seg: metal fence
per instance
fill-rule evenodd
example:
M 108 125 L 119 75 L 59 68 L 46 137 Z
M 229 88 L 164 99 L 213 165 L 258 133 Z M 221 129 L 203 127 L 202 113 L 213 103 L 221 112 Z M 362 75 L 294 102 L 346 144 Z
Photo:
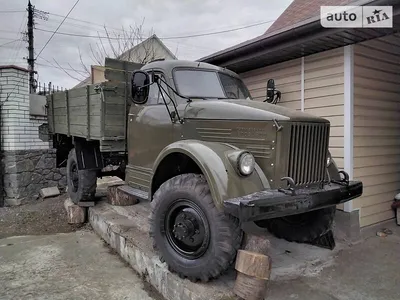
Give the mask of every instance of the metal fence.
M 51 94 L 55 92 L 67 90 L 65 88 L 53 85 L 51 82 L 47 83 L 40 83 L 40 81 L 36 90 L 36 93 L 40 95 L 47 95 Z

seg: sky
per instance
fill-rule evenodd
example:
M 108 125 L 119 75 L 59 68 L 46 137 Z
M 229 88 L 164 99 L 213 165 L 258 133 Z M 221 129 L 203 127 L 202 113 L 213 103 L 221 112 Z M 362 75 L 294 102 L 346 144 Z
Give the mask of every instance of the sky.
M 292 0 L 167 0 L 80 0 L 69 16 L 57 31 L 61 33 L 98 36 L 106 36 L 105 26 L 109 34 L 114 37 L 121 33 L 122 28 L 136 27 L 142 24 L 142 33 L 144 37 L 155 33 L 179 59 L 195 60 L 263 34 L 277 17 L 285 10 Z M 30 0 L 37 10 L 47 12 L 48 21 L 36 18 L 34 36 L 35 58 L 42 51 L 36 61 L 37 81 L 43 83 L 51 82 L 56 86 L 70 88 L 77 84 L 87 76 L 80 58 L 81 54 L 83 64 L 87 67 L 96 63 L 92 56 L 91 50 L 101 46 L 99 38 L 81 37 L 56 34 L 43 50 L 42 49 L 54 31 L 77 0 Z M 14 64 L 26 68 L 27 43 L 22 32 L 26 32 L 27 14 L 26 9 L 28 0 L 0 0 L 0 65 Z M 168 39 L 168 37 L 180 37 L 235 29 L 248 26 L 252 27 L 219 34 L 205 36 Z M 107 39 L 102 39 L 104 48 L 110 53 Z

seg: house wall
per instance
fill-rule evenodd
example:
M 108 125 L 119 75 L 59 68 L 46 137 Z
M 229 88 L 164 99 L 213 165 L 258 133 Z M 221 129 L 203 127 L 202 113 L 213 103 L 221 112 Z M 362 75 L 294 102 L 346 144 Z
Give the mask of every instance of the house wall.
M 343 48 L 332 50 L 315 54 L 304 58 L 304 104 L 305 112 L 328 119 L 331 123 L 330 134 L 330 151 L 335 161 L 340 169 L 344 169 L 344 55 Z
M 326 118 L 331 122 L 331 127 L 330 150 L 340 169 L 344 167 L 344 76 L 344 55 L 343 48 L 340 48 L 304 57 L 304 65 L 301 59 L 296 59 L 239 74 L 249 89 L 251 94 L 256 101 L 263 101 L 266 96 L 266 83 L 268 79 L 274 78 L 277 89 L 282 92 L 282 100 L 277 104 L 293 109 L 302 110 L 302 78 L 304 78 L 304 111 L 311 114 Z
M 168 60 L 177 59 L 167 51 L 164 45 L 163 45 L 155 38 L 150 38 L 137 45 L 130 50 L 127 51 L 117 58 L 120 60 L 126 60 L 132 62 L 137 62 L 139 63 L 146 62 L 157 59 L 164 59 Z
M 91 80 L 91 84 L 95 84 L 100 83 L 107 81 L 105 78 L 105 68 L 102 66 L 91 66 L 92 77 Z
M 395 217 L 390 206 L 395 194 L 400 191 L 400 62 L 399 58 L 400 48 L 400 36 L 394 35 L 354 45 L 354 178 L 363 181 L 364 187 L 363 196 L 354 200 L 353 208 L 360 209 L 360 223 L 362 227 Z
M 282 99 L 278 104 L 292 109 L 301 110 L 301 59 L 297 59 L 288 61 L 243 73 L 239 74 L 248 88 L 253 98 L 258 101 L 264 101 L 266 98 L 266 86 L 268 79 L 274 79 L 277 89 L 281 91 L 282 95 Z

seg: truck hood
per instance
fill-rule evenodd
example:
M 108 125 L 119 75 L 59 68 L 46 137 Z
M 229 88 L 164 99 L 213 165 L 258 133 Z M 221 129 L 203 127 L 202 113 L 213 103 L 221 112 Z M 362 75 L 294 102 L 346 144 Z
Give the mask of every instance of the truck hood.
M 327 120 L 322 118 L 298 111 L 293 110 L 277 105 L 270 104 L 265 102 L 261 102 L 249 100 L 238 100 L 194 100 L 186 105 L 184 116 L 188 119 L 232 120 L 236 119 L 243 120 L 253 120 L 260 121 L 269 120 L 292 121 L 317 122 L 328 122 Z

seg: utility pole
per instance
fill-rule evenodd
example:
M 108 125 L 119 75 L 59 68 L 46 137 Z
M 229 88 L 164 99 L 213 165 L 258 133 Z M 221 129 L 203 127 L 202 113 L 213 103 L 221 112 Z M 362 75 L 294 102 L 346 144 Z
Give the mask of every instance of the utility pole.
M 34 67 L 35 62 L 34 53 L 34 36 L 33 32 L 34 24 L 34 8 L 31 4 L 30 0 L 29 0 L 28 5 L 28 21 L 27 25 L 28 33 L 28 56 L 27 63 L 28 61 L 29 79 L 29 89 L 30 93 L 35 93 L 36 91 L 36 87 L 34 75 L 35 74 Z

